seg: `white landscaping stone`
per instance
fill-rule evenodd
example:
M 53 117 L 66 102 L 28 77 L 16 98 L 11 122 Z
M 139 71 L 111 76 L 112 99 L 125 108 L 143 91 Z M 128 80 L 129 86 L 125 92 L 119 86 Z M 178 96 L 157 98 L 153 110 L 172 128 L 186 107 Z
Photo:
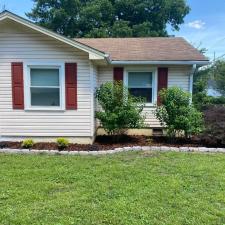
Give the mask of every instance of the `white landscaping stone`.
M 89 152 L 87 151 L 79 151 L 79 155 L 89 155 Z
M 38 150 L 39 152 L 39 154 L 48 154 L 49 152 L 49 150 Z
M 151 150 L 154 151 L 160 151 L 161 149 L 161 147 L 157 146 L 151 146 Z
M 142 146 L 141 150 L 142 149 L 144 151 L 150 151 L 151 149 L 151 147 L 149 146 Z
M 8 151 L 12 149 L 0 149 L 0 152 L 3 153 L 8 153 L 6 152 L 11 153 Z
M 21 154 L 29 154 L 30 152 L 30 150 L 28 149 L 21 149 L 17 152 Z
M 123 148 L 115 148 L 114 150 L 119 152 L 123 151 Z
M 140 151 L 142 149 L 141 146 L 135 146 L 131 148 L 133 149 L 132 150 L 136 151 Z
M 88 153 L 91 155 L 98 155 L 98 151 L 89 151 Z
M 160 149 L 160 151 L 170 151 L 170 147 L 165 146 L 161 146 Z
M 217 152 L 217 148 L 208 148 L 209 152 L 212 152 L 213 153 Z
M 200 152 L 209 152 L 209 149 L 205 147 L 199 147 L 198 150 Z
M 32 150 L 34 149 L 30 150 L 30 154 L 40 154 L 40 150 Z
M 181 152 L 188 152 L 189 151 L 189 147 L 181 147 L 179 148 Z
M 129 151 L 133 149 L 130 147 L 123 147 L 124 152 L 125 151 Z
M 59 153 L 59 151 L 57 150 L 52 150 L 48 151 L 48 154 L 51 155 L 55 155 Z
M 67 151 L 59 151 L 58 154 L 61 155 L 68 155 L 70 153 Z
M 170 149 L 170 151 L 177 152 L 179 152 L 181 150 L 177 147 L 169 147 Z
M 20 149 L 8 149 L 4 152 L 7 154 L 16 154 L 20 153 Z
M 115 150 L 107 150 L 107 154 L 112 154 L 116 153 Z
M 72 155 L 78 155 L 79 153 L 79 151 L 69 151 L 69 153 L 67 154 Z
M 189 147 L 189 151 L 192 152 L 194 152 L 198 151 L 198 147 Z
M 5 149 L 0 149 L 0 153 L 5 153 Z
M 124 151 L 118 150 L 112 150 L 114 154 L 120 153 Z M 107 153 L 106 152 L 106 154 L 107 154 Z
M 225 153 L 225 148 L 217 148 L 216 150 L 218 151 L 216 152 Z
M 107 151 L 106 151 L 102 150 L 104 151 L 99 151 L 98 154 L 101 155 L 106 155 L 107 153 Z M 118 150 L 115 152 L 120 152 Z M 115 151 L 115 150 L 114 149 L 114 151 Z

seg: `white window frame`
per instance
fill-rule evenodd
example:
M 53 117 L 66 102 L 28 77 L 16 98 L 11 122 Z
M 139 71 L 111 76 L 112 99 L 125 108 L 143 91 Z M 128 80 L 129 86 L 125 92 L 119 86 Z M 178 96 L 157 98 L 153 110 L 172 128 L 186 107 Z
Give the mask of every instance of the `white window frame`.
M 33 62 L 29 62 L 24 64 L 25 77 L 24 78 L 24 86 L 25 106 L 25 110 L 49 111 L 52 111 L 65 110 L 65 78 L 64 73 L 65 75 L 65 70 L 64 63 L 51 63 Z M 60 106 L 31 106 L 31 90 L 30 92 L 31 82 L 31 75 L 30 73 L 31 69 L 59 69 L 59 78 L 60 86 L 59 84 L 60 92 Z
M 123 82 L 126 87 L 128 87 L 128 77 L 129 72 L 151 72 L 152 74 L 152 103 L 145 103 L 145 107 L 152 107 L 156 105 L 157 103 L 157 68 L 149 67 L 144 68 L 142 67 L 139 68 L 139 67 L 134 68 L 130 67 L 131 68 L 127 67 L 129 68 L 125 68 L 124 81 L 125 82 Z

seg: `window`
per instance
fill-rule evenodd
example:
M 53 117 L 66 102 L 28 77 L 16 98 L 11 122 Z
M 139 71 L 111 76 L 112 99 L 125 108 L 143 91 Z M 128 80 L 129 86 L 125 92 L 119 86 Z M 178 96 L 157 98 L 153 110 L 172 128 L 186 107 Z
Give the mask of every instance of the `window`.
M 146 102 L 149 103 L 153 103 L 153 86 L 152 88 L 153 80 L 153 76 L 152 72 L 128 72 L 128 78 L 127 76 L 128 82 L 128 88 L 131 94 L 137 97 L 141 97 L 145 98 Z
M 27 88 L 27 108 L 34 109 L 62 109 L 63 104 L 62 101 L 63 100 L 62 95 L 62 87 L 63 87 L 61 66 L 36 66 L 30 65 L 32 66 L 28 66 L 28 76 L 27 83 L 28 81 Z

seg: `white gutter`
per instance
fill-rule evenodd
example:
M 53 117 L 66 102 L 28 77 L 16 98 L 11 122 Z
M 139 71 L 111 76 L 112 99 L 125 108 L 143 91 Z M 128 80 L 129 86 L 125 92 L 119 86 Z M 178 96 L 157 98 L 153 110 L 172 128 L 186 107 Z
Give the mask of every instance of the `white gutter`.
M 196 65 L 194 64 L 199 65 L 208 65 L 209 63 L 209 61 L 111 61 L 111 64 L 114 65 L 156 65 L 154 64 L 163 65 Z

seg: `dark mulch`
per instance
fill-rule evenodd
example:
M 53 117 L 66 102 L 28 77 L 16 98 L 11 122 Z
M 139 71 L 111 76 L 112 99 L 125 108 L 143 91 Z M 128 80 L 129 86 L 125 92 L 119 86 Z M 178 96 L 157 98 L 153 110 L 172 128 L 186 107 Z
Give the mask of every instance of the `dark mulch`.
M 196 147 L 203 147 L 201 146 L 210 147 L 225 147 L 225 145 L 218 143 L 211 143 L 196 137 L 191 139 L 177 138 L 171 144 L 171 140 L 165 137 L 157 137 L 135 136 L 131 136 L 125 135 L 118 138 L 113 138 L 105 135 L 103 136 L 98 136 L 95 141 L 94 144 L 90 145 L 74 144 L 70 144 L 66 150 L 71 151 L 92 151 L 109 150 L 120 147 L 141 146 L 162 146 L 179 147 L 183 146 Z M 47 149 L 50 150 L 54 150 L 58 148 L 56 143 L 52 143 L 38 142 L 40 143 L 35 143 L 32 149 L 43 150 Z M 21 142 L 0 142 L 0 148 L 4 148 L 19 149 L 21 148 Z

